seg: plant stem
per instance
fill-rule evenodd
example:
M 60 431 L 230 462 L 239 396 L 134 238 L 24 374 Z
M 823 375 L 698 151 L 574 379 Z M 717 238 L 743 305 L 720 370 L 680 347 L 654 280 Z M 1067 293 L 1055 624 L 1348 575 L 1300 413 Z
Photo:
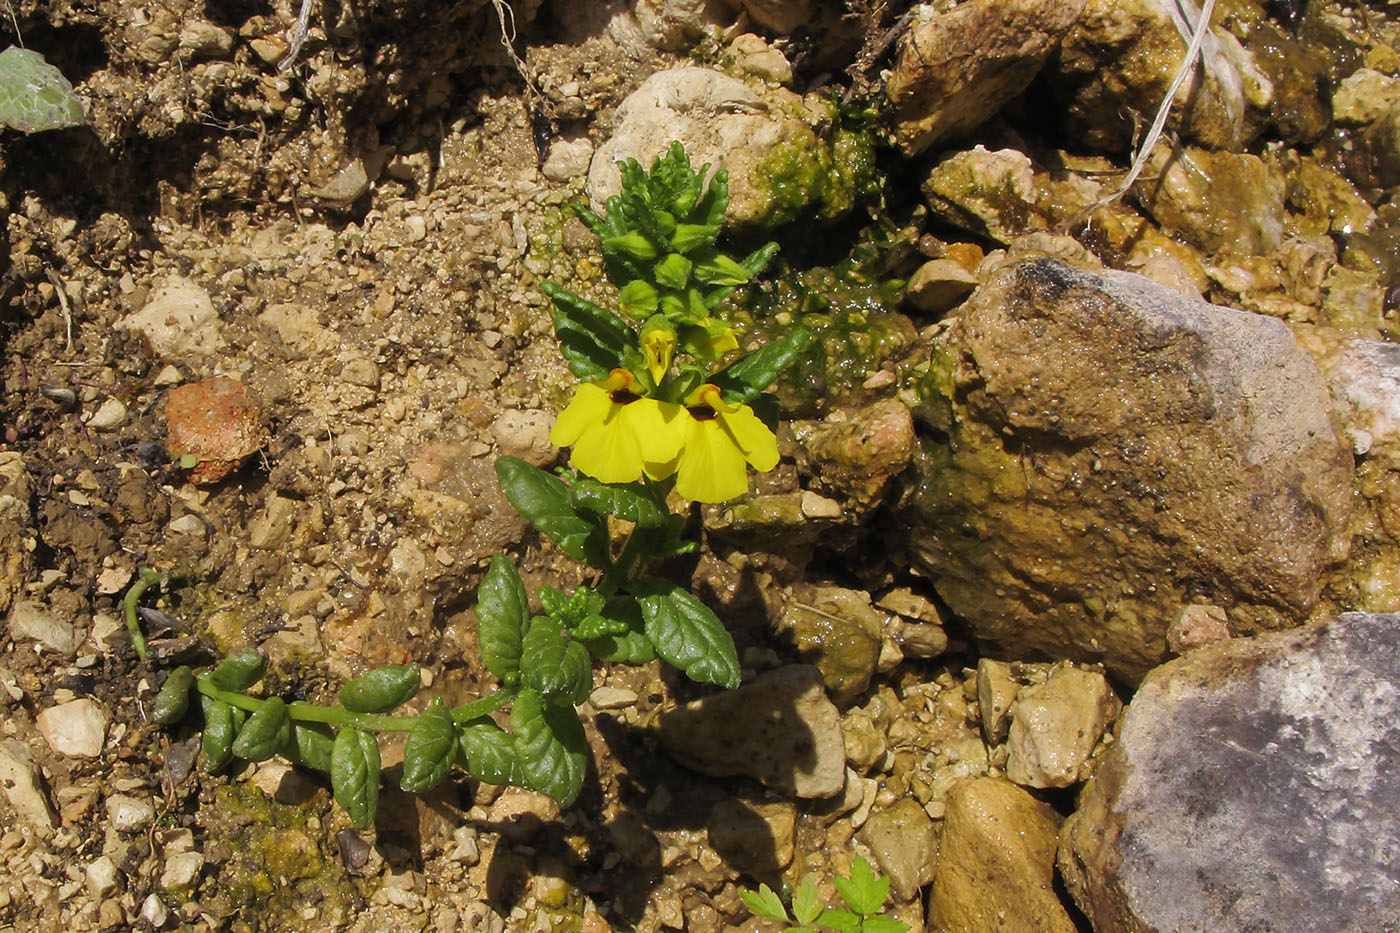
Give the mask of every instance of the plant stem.
M 340 727 L 349 726 L 372 732 L 409 732 L 418 721 L 418 716 L 399 716 L 353 712 L 340 707 L 326 707 L 303 701 L 293 701 L 287 705 L 288 715 L 293 721 L 326 723 Z M 214 685 L 206 672 L 195 679 L 196 688 L 202 695 L 254 713 L 265 701 L 238 691 L 224 690 Z M 514 697 L 514 691 L 497 691 L 473 702 L 451 710 L 455 724 L 463 725 L 503 706 Z
M 135 651 L 140 661 L 145 662 L 147 658 L 146 642 L 137 617 L 137 605 L 145 590 L 150 586 L 163 580 L 165 576 L 152 568 L 140 568 L 137 581 L 128 591 L 124 599 L 125 622 Z

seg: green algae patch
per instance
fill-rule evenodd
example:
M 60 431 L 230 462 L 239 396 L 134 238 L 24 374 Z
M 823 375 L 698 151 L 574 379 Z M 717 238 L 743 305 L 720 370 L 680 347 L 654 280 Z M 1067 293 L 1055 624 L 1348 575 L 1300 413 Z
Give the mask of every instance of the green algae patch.
M 215 915 L 233 916 L 256 904 L 257 918 L 250 918 L 259 929 L 283 929 L 305 924 L 302 911 L 315 906 L 319 920 L 351 916 L 365 901 L 359 882 L 347 875 L 339 861 L 333 834 L 325 828 L 320 815 L 327 802 L 324 795 L 314 794 L 305 805 L 278 804 L 250 783 L 236 782 L 216 787 L 211 804 L 201 807 L 198 818 L 204 834 L 206 856 L 218 867 L 208 872 L 200 902 Z
M 750 297 L 746 307 L 729 309 L 726 319 L 741 332 L 741 345 L 765 343 L 800 325 L 814 332 L 816 337 L 775 387 L 784 409 L 797 414 L 814 414 L 822 401 L 848 396 L 859 389 L 869 376 L 886 364 L 902 358 L 917 339 L 917 331 L 909 318 L 895 310 L 902 296 L 903 280 L 884 280 L 862 273 L 850 263 L 834 268 L 823 267 L 780 273 L 776 281 Z
M 867 133 L 839 129 L 833 132 L 829 143 L 821 141 L 813 134 L 785 142 L 775 147 L 755 168 L 752 175 L 754 187 L 767 193 L 767 203 L 754 213 L 754 225 L 768 230 L 801 219 L 831 221 L 850 211 L 861 198 L 875 194 L 878 190 L 874 150 Z

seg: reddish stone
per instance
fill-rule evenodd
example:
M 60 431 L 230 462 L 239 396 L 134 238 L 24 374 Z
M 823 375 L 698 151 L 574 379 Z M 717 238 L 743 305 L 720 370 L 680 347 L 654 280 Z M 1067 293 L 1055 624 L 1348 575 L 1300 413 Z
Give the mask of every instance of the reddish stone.
M 217 376 L 212 378 L 172 389 L 167 399 L 166 416 L 168 427 L 167 448 L 176 459 L 192 455 L 198 462 L 189 470 L 188 479 L 195 484 L 214 484 L 234 471 L 250 456 L 262 448 L 266 440 L 261 409 L 249 396 L 244 384 L 232 378 Z

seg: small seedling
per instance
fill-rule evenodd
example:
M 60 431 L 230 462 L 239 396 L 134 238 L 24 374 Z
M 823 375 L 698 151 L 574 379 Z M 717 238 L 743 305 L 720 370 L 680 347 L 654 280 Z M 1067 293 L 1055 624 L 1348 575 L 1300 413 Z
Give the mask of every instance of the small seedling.
M 742 889 L 739 896 L 755 915 L 789 925 L 784 928 L 784 933 L 814 933 L 823 928 L 835 930 L 841 933 L 907 933 L 909 925 L 897 919 L 878 916 L 889 895 L 890 879 L 876 876 L 870 864 L 857 856 L 849 878 L 835 877 L 834 882 L 846 908 L 824 907 L 820 901 L 814 876 L 807 874 L 792 893 L 790 914 L 781 897 L 766 884 L 760 884 L 758 891 Z
M 37 52 L 13 46 L 0 53 L 0 124 L 20 131 L 26 134 L 81 125 L 87 118 L 82 105 L 69 82 L 58 69 L 51 65 Z

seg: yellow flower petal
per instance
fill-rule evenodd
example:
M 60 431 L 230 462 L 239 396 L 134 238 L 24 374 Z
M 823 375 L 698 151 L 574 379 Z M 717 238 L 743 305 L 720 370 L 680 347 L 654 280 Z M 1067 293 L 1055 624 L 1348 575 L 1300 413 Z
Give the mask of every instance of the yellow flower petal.
M 680 459 L 676 487 L 677 492 L 686 498 L 702 502 L 719 502 L 741 496 L 748 488 L 745 458 L 730 436 L 714 418 L 692 419 Z
M 780 462 L 775 434 L 757 417 L 748 405 L 738 405 L 733 412 L 717 411 L 716 418 L 743 454 L 748 463 L 761 472 L 772 470 Z
M 637 481 L 641 475 L 643 462 L 639 438 L 623 415 L 628 406 L 614 404 L 603 420 L 584 431 L 572 448 L 571 461 L 578 470 L 602 482 L 616 483 Z
M 612 403 L 609 392 L 597 384 L 585 383 L 577 386 L 569 403 L 556 419 L 549 436 L 550 443 L 556 446 L 565 447 L 573 445 L 588 428 L 599 423 L 605 418 Z

